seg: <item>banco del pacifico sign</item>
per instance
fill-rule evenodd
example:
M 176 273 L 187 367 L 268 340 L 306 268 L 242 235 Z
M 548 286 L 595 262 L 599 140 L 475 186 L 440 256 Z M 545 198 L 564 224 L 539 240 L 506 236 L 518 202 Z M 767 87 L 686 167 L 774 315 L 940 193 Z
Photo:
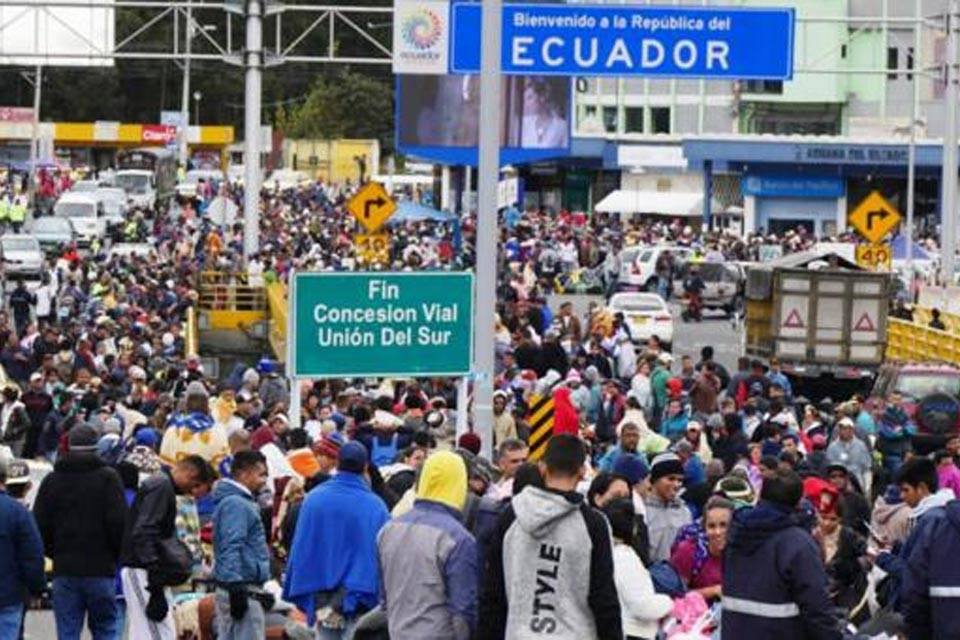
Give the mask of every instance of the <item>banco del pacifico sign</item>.
M 374 273 L 303 272 L 295 274 L 291 280 L 287 362 L 290 376 L 307 378 L 398 376 L 455 376 L 469 373 L 472 351 L 473 276 L 469 273 Z

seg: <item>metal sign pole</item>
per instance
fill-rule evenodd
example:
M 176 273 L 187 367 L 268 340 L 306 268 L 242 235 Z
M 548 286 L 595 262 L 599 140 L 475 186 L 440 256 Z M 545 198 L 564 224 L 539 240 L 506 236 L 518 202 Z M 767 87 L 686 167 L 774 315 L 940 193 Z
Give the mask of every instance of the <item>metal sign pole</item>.
M 474 374 L 476 378 L 474 393 L 474 431 L 481 439 L 483 456 L 492 457 L 493 429 L 494 323 L 496 295 L 497 238 L 498 232 L 497 209 L 497 189 L 499 173 L 500 127 L 500 57 L 502 24 L 501 20 L 502 0 L 484 0 L 482 4 L 482 32 L 480 90 L 477 232 L 476 261 Z
M 258 0 L 249 0 L 246 4 L 246 46 L 244 164 L 244 258 L 247 260 L 258 251 L 259 239 L 259 200 L 261 187 L 260 152 L 262 59 L 263 50 L 262 25 L 263 4 Z
M 906 260 L 910 295 L 912 295 L 914 281 L 913 264 L 913 248 L 915 201 L 916 127 L 918 123 L 918 108 L 920 97 L 920 77 L 915 73 L 911 77 L 913 85 L 913 93 L 911 114 L 908 168 L 906 240 Z M 921 48 L 921 36 L 922 24 L 918 22 L 914 27 L 914 58 L 919 59 Z M 915 17 L 919 20 L 922 16 L 922 0 L 915 0 Z M 915 60 L 914 68 L 920 67 Z
M 958 86 L 957 65 L 960 60 L 958 53 L 958 13 L 960 13 L 960 0 L 951 0 L 946 18 L 948 36 L 945 69 L 946 88 L 944 93 L 946 116 L 944 135 L 943 162 L 941 179 L 942 183 L 941 214 L 942 225 L 941 258 L 941 283 L 948 286 L 953 284 L 956 246 L 956 233 L 958 170 L 957 162 L 958 142 L 958 104 L 960 97 Z

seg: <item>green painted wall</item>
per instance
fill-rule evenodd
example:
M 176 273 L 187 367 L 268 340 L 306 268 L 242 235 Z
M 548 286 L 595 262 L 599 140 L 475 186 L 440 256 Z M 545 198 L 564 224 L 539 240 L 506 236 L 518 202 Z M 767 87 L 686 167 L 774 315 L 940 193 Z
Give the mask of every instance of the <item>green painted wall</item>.
M 847 66 L 852 69 L 883 69 L 886 64 L 886 44 L 881 30 L 851 32 L 848 50 Z M 855 94 L 860 101 L 878 102 L 883 99 L 885 88 L 884 76 L 872 75 L 848 75 L 847 79 L 849 91 Z
M 841 59 L 841 46 L 847 37 L 848 29 L 845 23 L 802 23 L 798 22 L 795 35 L 795 69 L 813 68 L 822 69 L 836 69 L 848 67 L 849 60 Z M 749 101 L 799 103 L 846 103 L 847 81 L 843 75 L 818 73 L 795 73 L 793 80 L 784 84 L 783 94 L 755 96 L 745 93 L 744 100 Z M 798 19 L 804 17 L 846 17 L 848 13 L 848 0 L 842 0 L 759 0 L 742 0 L 741 5 L 755 7 L 788 6 L 796 9 Z

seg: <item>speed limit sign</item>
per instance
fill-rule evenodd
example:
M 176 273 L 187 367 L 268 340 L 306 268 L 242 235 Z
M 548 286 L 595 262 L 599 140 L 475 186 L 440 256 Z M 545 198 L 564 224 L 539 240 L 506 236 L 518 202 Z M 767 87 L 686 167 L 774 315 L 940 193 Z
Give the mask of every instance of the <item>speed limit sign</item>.
M 872 244 L 864 244 L 856 246 L 855 257 L 857 264 L 869 270 L 879 271 L 890 270 L 892 265 L 892 246 L 888 243 L 874 243 Z

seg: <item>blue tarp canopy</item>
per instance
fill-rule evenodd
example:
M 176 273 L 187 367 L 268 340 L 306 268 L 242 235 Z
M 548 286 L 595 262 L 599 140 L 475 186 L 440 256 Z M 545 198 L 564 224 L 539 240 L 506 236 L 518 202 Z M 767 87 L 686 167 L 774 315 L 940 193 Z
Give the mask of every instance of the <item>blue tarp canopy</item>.
M 903 235 L 899 235 L 891 242 L 893 257 L 894 260 L 906 260 L 907 256 L 907 238 Z M 932 258 L 928 252 L 918 244 L 914 242 L 912 252 L 912 259 L 917 260 L 931 260 Z
M 457 222 L 459 219 L 455 214 L 438 210 L 409 200 L 403 200 L 398 202 L 398 207 L 396 212 L 388 219 L 387 224 L 392 225 L 403 224 L 407 222 L 436 221 L 434 222 Z

